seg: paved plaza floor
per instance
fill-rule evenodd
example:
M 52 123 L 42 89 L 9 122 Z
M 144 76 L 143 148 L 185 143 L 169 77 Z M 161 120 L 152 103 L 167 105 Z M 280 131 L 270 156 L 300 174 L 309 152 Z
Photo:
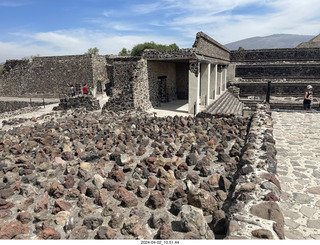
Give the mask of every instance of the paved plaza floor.
M 278 176 L 282 189 L 280 204 L 285 220 L 285 233 L 286 239 L 320 239 L 320 113 L 292 112 L 272 112 L 272 116 L 274 124 L 274 137 L 276 141 L 278 168 Z

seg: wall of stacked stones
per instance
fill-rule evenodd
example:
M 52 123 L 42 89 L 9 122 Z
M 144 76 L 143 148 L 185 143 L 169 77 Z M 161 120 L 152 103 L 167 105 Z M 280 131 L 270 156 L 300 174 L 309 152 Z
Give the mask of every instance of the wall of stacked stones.
M 227 239 L 253 239 L 257 238 L 272 239 L 285 239 L 284 232 L 284 218 L 281 210 L 278 204 L 280 200 L 281 188 L 280 183 L 276 176 L 277 170 L 277 164 L 275 142 L 273 135 L 273 124 L 269 105 L 259 104 L 252 118 L 245 145 L 242 151 L 241 162 L 241 167 L 235 176 L 234 189 L 229 193 L 230 197 L 230 207 L 226 206 L 230 215 L 228 224 Z
M 17 60 L 7 61 L 4 66 L 4 76 L 2 86 L 1 95 L 12 96 L 30 96 L 28 95 L 36 96 L 57 97 L 62 94 L 70 94 L 70 85 L 80 84 L 81 88 L 83 83 L 87 83 L 89 86 L 93 86 L 93 67 L 91 57 L 90 55 L 76 55 L 74 56 L 39 57 L 37 57 L 31 60 Z
M 235 73 L 235 77 L 240 77 L 244 79 L 258 79 L 262 78 L 277 79 L 298 79 L 319 80 L 320 74 L 320 64 L 285 64 L 287 65 L 279 64 L 272 64 L 274 65 L 266 64 L 259 64 L 257 65 L 237 65 Z
M 151 108 L 149 85 L 148 80 L 147 61 L 138 57 L 117 57 L 109 60 L 108 63 L 112 68 L 112 70 L 109 66 L 109 70 L 113 72 L 113 77 L 112 96 L 106 104 L 104 105 L 103 110 L 121 111 L 123 110 L 138 109 L 146 110 Z
M 320 48 L 296 48 L 294 49 L 273 49 L 253 50 L 231 51 L 230 56 L 230 61 L 233 63 L 237 63 L 252 62 L 250 63 L 259 62 L 265 62 L 288 61 L 294 62 L 303 61 L 320 61 Z
M 37 102 L 33 102 L 30 104 L 29 102 L 15 101 L 0 101 L 0 113 L 6 112 L 13 111 L 30 106 L 41 106 L 44 104 L 42 103 Z
M 305 91 L 308 84 L 312 85 L 314 89 L 314 93 L 315 97 L 319 97 L 320 85 L 315 81 L 304 81 L 304 82 L 300 80 L 296 82 L 285 80 L 287 81 L 279 80 L 273 80 L 271 84 L 271 96 L 282 96 L 303 97 Z M 256 96 L 265 99 L 267 92 L 267 86 L 268 79 L 261 79 L 253 81 L 244 80 L 234 85 L 240 89 L 240 97 Z M 235 83 L 230 83 L 231 85 Z
M 107 67 L 107 63 L 106 56 L 102 55 L 93 55 L 92 57 L 93 81 L 93 82 L 95 86 L 95 92 L 99 94 L 105 93 L 105 85 L 108 83 L 110 83 L 110 81 L 108 77 Z
M 228 62 L 230 61 L 230 51 L 222 45 L 217 42 L 213 39 L 205 34 L 201 32 L 199 32 L 196 37 L 195 44 L 194 42 L 193 48 L 195 48 L 197 54 L 203 55 L 206 57 L 214 57 L 217 59 L 222 60 Z

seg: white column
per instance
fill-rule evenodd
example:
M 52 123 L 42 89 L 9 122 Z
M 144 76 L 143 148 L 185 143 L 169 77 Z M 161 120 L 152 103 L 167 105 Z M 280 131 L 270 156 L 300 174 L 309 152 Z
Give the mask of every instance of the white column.
M 224 81 L 223 79 L 223 89 L 225 92 L 227 85 L 227 68 L 224 68 L 223 71 L 223 75 L 224 73 L 223 77 Z
M 210 87 L 211 83 L 211 65 L 209 62 L 208 67 L 208 72 L 207 70 L 208 74 L 207 83 L 207 87 L 206 100 L 205 105 L 208 106 L 210 102 L 210 96 L 211 92 L 210 94 L 211 85 Z
M 218 83 L 217 85 L 218 81 L 218 75 L 217 77 L 218 66 L 219 65 L 215 64 L 213 72 L 214 73 L 213 76 L 214 77 L 213 86 L 214 91 L 213 94 L 213 98 L 211 99 L 216 99 L 217 95 Z
M 223 91 L 223 71 L 221 66 L 220 79 L 219 83 L 220 81 L 219 87 L 220 87 L 219 91 L 219 95 L 221 95 Z
M 213 78 L 214 76 L 213 84 L 214 88 L 213 95 L 212 94 L 214 101 L 217 97 L 218 83 L 218 66 L 219 65 L 215 64 L 213 72 Z
M 197 92 L 196 103 L 195 110 L 196 108 L 195 115 L 199 113 L 200 97 L 200 87 L 201 77 L 200 70 L 199 68 L 197 83 L 197 89 L 196 93 Z
M 207 99 L 209 95 L 208 92 L 208 88 L 209 84 L 208 77 L 209 77 L 208 72 L 209 65 L 205 63 L 202 63 L 201 66 L 200 73 L 201 71 L 200 82 L 201 95 L 200 98 L 200 104 L 206 106 L 207 104 Z
M 189 114 L 197 114 L 199 111 L 200 97 L 199 99 L 200 89 L 200 67 L 198 67 L 198 72 L 197 77 L 195 73 L 189 70 L 189 90 L 188 95 L 189 93 L 188 104 L 188 110 Z

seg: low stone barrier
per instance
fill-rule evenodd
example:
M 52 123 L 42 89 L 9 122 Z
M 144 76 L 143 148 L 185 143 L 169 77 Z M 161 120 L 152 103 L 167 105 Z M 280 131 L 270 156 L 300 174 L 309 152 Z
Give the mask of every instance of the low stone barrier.
M 259 104 L 256 111 L 252 117 L 247 139 L 246 144 L 242 150 L 241 162 L 241 166 L 234 181 L 235 187 L 229 194 L 229 205 L 228 210 L 229 218 L 228 229 L 226 239 L 255 239 L 259 238 L 270 239 L 285 239 L 283 227 L 284 227 L 284 218 L 277 202 L 280 200 L 281 188 L 280 184 L 276 176 L 277 166 L 275 143 L 273 136 L 273 124 L 269 105 L 265 105 Z
M 43 103 L 41 102 L 33 102 L 17 101 L 0 101 L 0 113 L 6 112 L 13 111 L 23 108 L 27 107 L 42 106 L 43 106 Z
M 65 98 L 61 99 L 59 104 L 58 106 L 53 108 L 53 110 L 66 110 L 74 108 L 85 108 L 89 111 L 98 110 L 100 109 L 100 105 L 98 100 L 96 98 L 89 96 L 77 96 L 79 97 L 75 97 Z

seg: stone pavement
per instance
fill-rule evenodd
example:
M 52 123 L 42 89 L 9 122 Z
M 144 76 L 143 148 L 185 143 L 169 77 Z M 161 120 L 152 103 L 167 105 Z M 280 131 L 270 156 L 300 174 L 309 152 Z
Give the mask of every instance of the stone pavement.
M 282 189 L 282 194 L 280 204 L 285 220 L 285 233 L 286 239 L 320 239 L 320 113 L 292 112 L 277 112 L 273 111 L 272 115 L 274 126 L 274 138 L 276 141 L 278 168 L 278 176 Z

